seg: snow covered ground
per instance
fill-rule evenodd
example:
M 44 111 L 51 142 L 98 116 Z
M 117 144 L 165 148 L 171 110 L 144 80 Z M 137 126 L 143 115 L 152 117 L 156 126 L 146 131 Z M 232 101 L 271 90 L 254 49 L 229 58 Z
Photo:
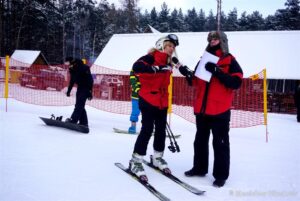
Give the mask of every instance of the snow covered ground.
M 38 116 L 48 117 L 53 114 L 69 117 L 74 106 L 62 107 L 49 107 L 26 104 L 12 99 L 8 99 L 8 112 L 5 112 L 5 99 L 0 99 L 0 201 L 112 201 L 117 200 L 140 201 L 154 201 L 158 200 L 142 186 L 119 169 L 114 166 L 114 162 L 120 162 L 127 165 L 137 136 L 112 133 L 112 128 L 115 127 L 127 129 L 129 125 L 129 117 L 125 115 L 112 114 L 87 107 L 90 129 L 90 134 L 82 134 L 64 129 L 45 126 Z M 174 133 L 182 134 L 178 141 L 181 153 L 172 153 L 166 149 L 165 156 L 173 173 L 183 180 L 197 188 L 205 190 L 206 194 L 201 197 L 193 194 L 149 168 L 145 167 L 150 183 L 172 200 L 185 201 L 231 200 L 235 201 L 244 200 L 300 200 L 300 168 L 299 164 L 300 124 L 296 122 L 296 115 L 287 115 L 269 114 L 269 142 L 265 143 L 265 126 L 259 126 L 247 128 L 231 129 L 230 135 L 231 145 L 231 165 L 230 176 L 224 188 L 216 188 L 211 186 L 213 179 L 212 175 L 213 152 L 211 148 L 209 174 L 203 178 L 186 178 L 183 173 L 192 167 L 193 153 L 193 143 L 196 126 L 172 114 L 171 126 Z M 153 152 L 151 139 L 148 148 L 148 156 Z M 168 139 L 165 145 L 169 145 Z

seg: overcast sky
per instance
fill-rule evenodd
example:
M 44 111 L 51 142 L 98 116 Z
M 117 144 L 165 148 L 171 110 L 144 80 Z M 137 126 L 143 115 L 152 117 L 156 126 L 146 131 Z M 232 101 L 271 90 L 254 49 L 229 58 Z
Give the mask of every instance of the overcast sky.
M 287 0 L 222 0 L 222 9 L 226 14 L 230 11 L 235 7 L 237 7 L 239 17 L 244 10 L 250 15 L 253 11 L 258 11 L 265 17 L 269 15 L 273 15 L 277 9 L 285 8 L 284 4 Z M 209 12 L 212 8 L 214 14 L 216 14 L 217 0 L 139 0 L 138 6 L 144 12 L 146 8 L 150 12 L 154 6 L 158 10 L 156 11 L 160 11 L 162 3 L 165 2 L 171 10 L 171 11 L 175 8 L 181 8 L 185 14 L 188 9 L 192 9 L 194 7 L 198 11 L 202 8 L 207 16 Z M 120 0 L 108 0 L 109 3 L 114 3 L 118 7 L 120 4 Z

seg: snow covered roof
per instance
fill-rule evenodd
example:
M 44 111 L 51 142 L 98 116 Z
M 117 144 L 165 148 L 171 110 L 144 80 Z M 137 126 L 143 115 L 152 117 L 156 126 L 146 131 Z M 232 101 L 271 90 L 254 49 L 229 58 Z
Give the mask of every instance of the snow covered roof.
M 152 33 L 162 33 L 160 32 L 150 25 L 148 24 L 149 27 Z
M 47 64 L 47 62 L 45 58 L 41 52 L 42 51 L 32 50 L 15 50 L 13 54 L 11 56 L 10 65 L 16 66 L 19 65 L 22 67 L 30 67 L 40 56 L 43 61 L 44 64 Z M 21 63 L 18 63 L 19 62 Z
M 266 67 L 267 71 L 267 77 L 275 79 L 300 79 L 300 62 L 299 58 L 300 42 L 300 31 L 249 31 L 245 32 L 226 32 L 228 39 L 230 52 L 234 55 L 244 71 L 244 77 L 248 77 L 259 72 Z M 93 74 L 99 72 L 98 66 L 119 70 L 130 71 L 132 65 L 138 58 L 147 53 L 150 48 L 154 46 L 156 41 L 161 37 L 168 33 L 144 33 L 142 34 L 114 34 L 94 63 L 91 69 Z M 176 33 L 179 38 L 179 45 L 176 49 L 180 62 L 193 69 L 199 60 L 207 45 L 207 36 L 208 32 L 189 32 L 187 33 Z

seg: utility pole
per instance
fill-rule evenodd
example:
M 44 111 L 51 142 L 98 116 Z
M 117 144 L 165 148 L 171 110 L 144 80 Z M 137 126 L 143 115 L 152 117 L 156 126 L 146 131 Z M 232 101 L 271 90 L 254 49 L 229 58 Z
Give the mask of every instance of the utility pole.
M 221 27 L 221 8 L 222 0 L 217 0 L 217 31 L 220 31 Z

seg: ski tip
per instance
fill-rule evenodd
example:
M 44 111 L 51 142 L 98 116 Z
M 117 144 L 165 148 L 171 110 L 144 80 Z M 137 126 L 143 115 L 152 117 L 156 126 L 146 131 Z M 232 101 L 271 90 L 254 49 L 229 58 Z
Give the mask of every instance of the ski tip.
M 196 195 L 203 195 L 207 192 L 205 191 L 201 191 L 199 192 L 195 192 Z

